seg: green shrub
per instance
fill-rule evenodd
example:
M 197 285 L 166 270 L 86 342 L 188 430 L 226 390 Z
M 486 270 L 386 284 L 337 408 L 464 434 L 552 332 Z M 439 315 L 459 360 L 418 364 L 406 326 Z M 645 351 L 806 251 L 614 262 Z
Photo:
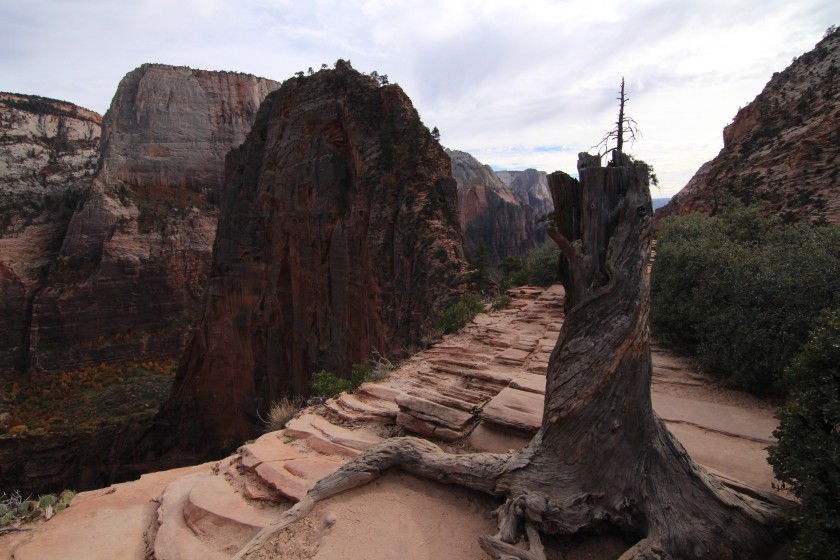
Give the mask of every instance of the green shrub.
M 552 241 L 547 241 L 542 245 L 534 249 L 528 254 L 525 265 L 525 274 L 528 284 L 546 287 L 550 286 L 559 280 L 559 261 L 561 253 L 559 247 Z
M 362 364 L 358 363 L 351 366 L 351 376 L 350 380 L 339 378 L 330 372 L 323 370 L 312 374 L 311 397 L 328 398 L 333 397 L 345 391 L 352 391 L 358 388 L 362 383 L 380 381 L 387 377 L 390 372 L 394 370 L 396 366 L 389 360 L 381 355 L 378 351 L 374 350 L 370 360 L 370 364 Z
M 491 274 L 491 266 L 490 253 L 486 244 L 482 241 L 468 258 L 468 263 L 473 270 L 468 274 L 468 281 L 472 289 L 481 292 L 486 291 L 493 287 L 494 283 Z
M 703 368 L 729 380 L 733 385 L 761 395 L 784 395 L 782 372 L 805 341 L 819 313 L 830 304 L 840 288 L 840 229 L 836 226 L 819 226 L 806 223 L 784 224 L 776 219 L 763 217 L 759 207 L 729 206 L 714 218 L 697 214 L 663 220 L 657 233 L 658 247 L 652 275 L 651 294 L 652 300 L 651 321 L 654 334 L 662 342 L 694 354 Z
M 363 364 L 357 364 L 359 363 L 351 365 L 351 378 L 350 380 L 352 388 L 358 388 L 362 383 L 373 380 L 373 373 L 369 365 Z
M 446 334 L 457 332 L 469 323 L 477 314 L 485 311 L 483 304 L 478 297 L 473 294 L 464 294 L 458 302 L 445 308 L 439 316 L 436 325 L 437 329 Z
M 491 305 L 491 311 L 496 311 L 507 308 L 510 304 L 512 302 L 512 298 L 505 293 L 494 300 Z
M 43 517 L 48 519 L 68 507 L 76 492 L 65 490 L 60 497 L 50 494 L 43 495 L 37 498 L 23 498 L 19 492 L 14 492 L 10 494 L 0 494 L 0 528 L 30 522 Z
M 337 395 L 352 388 L 352 384 L 350 380 L 342 379 L 325 370 L 321 370 L 312 374 L 311 396 L 316 397 L 330 398 Z
M 774 434 L 779 442 L 769 450 L 770 461 L 778 479 L 789 486 L 800 502 L 790 519 L 797 531 L 791 556 L 793 560 L 840 558 L 840 429 L 840 332 L 840 305 L 822 315 L 805 346 L 785 373 L 784 379 L 790 390 L 792 401 L 781 409 L 778 415 L 780 423 Z
M 500 285 L 502 291 L 510 288 L 525 285 L 528 281 L 525 262 L 523 259 L 517 256 L 507 256 L 499 263 L 498 267 L 502 277 Z

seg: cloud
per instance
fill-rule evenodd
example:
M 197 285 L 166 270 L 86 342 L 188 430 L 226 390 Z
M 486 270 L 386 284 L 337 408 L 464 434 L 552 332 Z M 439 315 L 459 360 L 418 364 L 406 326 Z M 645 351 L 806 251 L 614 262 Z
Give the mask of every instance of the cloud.
M 816 44 L 826 27 L 840 21 L 840 6 L 832 0 L 753 0 L 695 0 L 528 0 L 426 0 L 422 3 L 391 0 L 239 0 L 135 0 L 128 2 L 112 0 L 0 0 L 0 90 L 59 97 L 104 113 L 122 76 L 146 61 L 209 69 L 242 71 L 281 80 L 300 70 L 345 58 L 361 71 L 385 73 L 407 91 L 427 125 L 439 127 L 446 146 L 469 151 L 484 163 L 500 167 L 574 170 L 577 152 L 593 146 L 615 120 L 615 98 L 622 75 L 628 80 L 629 109 L 645 135 L 634 147 L 636 154 L 654 164 L 667 195 L 681 188 L 699 166 L 719 151 L 721 131 L 739 108 L 757 95 L 770 76 Z

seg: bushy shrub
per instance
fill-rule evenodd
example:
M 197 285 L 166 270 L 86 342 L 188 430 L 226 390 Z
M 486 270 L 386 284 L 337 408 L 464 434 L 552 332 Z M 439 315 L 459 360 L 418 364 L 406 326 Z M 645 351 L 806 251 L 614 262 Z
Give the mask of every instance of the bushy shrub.
M 560 250 L 556 244 L 552 241 L 547 241 L 542 245 L 532 250 L 527 256 L 525 268 L 525 274 L 528 284 L 533 285 L 547 287 L 555 283 L 559 280 L 559 268 Z
M 6 493 L 0 494 L 0 529 L 11 525 L 15 526 L 36 520 L 42 517 L 48 520 L 54 515 L 66 509 L 76 494 L 72 491 L 66 490 L 58 496 L 51 494 L 43 495 L 37 498 L 23 498 L 19 492 Z
M 800 502 L 790 519 L 797 531 L 791 556 L 793 560 L 840 558 L 840 429 L 840 304 L 823 314 L 801 352 L 786 371 L 784 379 L 789 388 L 792 399 L 778 414 L 780 424 L 774 435 L 779 442 L 769 450 L 770 460 L 778 479 L 789 486 Z
M 528 282 L 525 261 L 521 258 L 517 256 L 508 256 L 501 260 L 498 266 L 501 277 L 500 287 L 502 291 L 506 290 L 510 288 L 524 285 Z
M 353 386 L 350 380 L 339 378 L 329 371 L 322 370 L 312 374 L 311 393 L 312 397 L 319 397 L 328 398 L 336 396 L 342 392 L 350 390 Z
M 440 314 L 436 323 L 436 328 L 446 334 L 454 333 L 466 326 L 477 314 L 486 311 L 479 298 L 473 294 L 464 294 L 459 301 L 445 308 Z
M 351 366 L 351 376 L 349 380 L 340 378 L 328 371 L 324 370 L 314 373 L 312 376 L 311 397 L 328 398 L 336 396 L 342 392 L 356 390 L 362 383 L 380 381 L 386 377 L 395 367 L 391 361 L 385 358 L 375 351 L 371 359 L 370 365 L 357 363 Z
M 360 364 L 358 363 L 351 366 L 351 388 L 357 388 L 363 383 L 369 381 L 373 381 L 373 370 L 366 364 Z
M 491 274 L 491 262 L 489 249 L 485 243 L 482 241 L 468 258 L 468 263 L 473 270 L 470 272 L 467 279 L 472 289 L 480 292 L 484 292 L 492 288 L 494 284 Z
M 806 223 L 784 224 L 776 219 L 763 217 L 759 208 L 732 205 L 713 218 L 697 214 L 665 219 L 657 232 L 658 244 L 651 285 L 652 306 L 651 320 L 654 333 L 660 341 L 695 354 L 702 367 L 727 379 L 734 385 L 760 395 L 783 395 L 782 372 L 805 341 L 819 313 L 831 304 L 840 286 L 840 229 L 836 226 L 819 226 Z
M 512 298 L 505 293 L 494 300 L 491 305 L 491 311 L 496 311 L 507 308 L 510 304 L 512 302 Z

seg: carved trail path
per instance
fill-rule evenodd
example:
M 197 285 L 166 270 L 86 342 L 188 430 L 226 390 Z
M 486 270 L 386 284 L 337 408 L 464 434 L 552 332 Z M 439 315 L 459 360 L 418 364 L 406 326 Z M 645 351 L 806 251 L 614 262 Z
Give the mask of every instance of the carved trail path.
M 219 462 L 145 475 L 139 480 L 80 494 L 66 511 L 29 531 L 0 535 L 0 558 L 27 560 L 48 557 L 59 551 L 64 559 L 108 559 L 207 560 L 228 558 L 318 482 L 349 459 L 391 435 L 423 435 L 451 451 L 506 451 L 524 446 L 539 426 L 542 414 L 546 368 L 562 323 L 563 288 L 558 285 L 547 289 L 523 288 L 512 290 L 513 301 L 507 309 L 478 316 L 467 328 L 407 360 L 383 382 L 363 384 L 357 391 L 305 409 L 281 431 L 268 433 Z M 493 532 L 492 499 L 459 488 L 447 487 L 395 472 L 368 486 L 324 502 L 292 534 L 280 535 L 264 558 L 315 559 L 361 558 L 353 547 L 365 546 L 365 558 L 437 558 L 470 559 L 482 556 L 475 536 Z M 653 407 L 694 458 L 728 483 L 770 493 L 773 476 L 765 456 L 776 424 L 771 406 L 722 388 L 692 368 L 686 360 L 653 347 Z M 391 550 L 397 532 L 400 551 Z M 377 535 L 393 528 L 384 540 Z

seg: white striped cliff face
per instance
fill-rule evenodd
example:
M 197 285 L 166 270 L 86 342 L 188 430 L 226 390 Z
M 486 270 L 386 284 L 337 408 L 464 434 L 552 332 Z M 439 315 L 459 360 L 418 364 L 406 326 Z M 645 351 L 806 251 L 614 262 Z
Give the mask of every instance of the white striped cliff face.
M 30 300 L 31 311 L 22 349 L 24 369 L 67 370 L 105 362 L 166 359 L 178 356 L 197 312 L 206 284 L 218 216 L 218 198 L 224 184 L 224 158 L 229 150 L 244 141 L 264 97 L 280 83 L 246 74 L 197 70 L 148 63 L 127 74 L 120 83 L 109 110 L 102 119 L 101 140 L 96 129 L 96 158 L 88 170 L 87 183 L 80 189 L 59 237 L 52 240 L 53 254 L 48 267 L 41 270 L 40 285 Z M 75 137 L 85 132 L 75 126 L 66 128 Z
M 43 285 L 43 275 L 55 260 L 76 203 L 93 178 L 97 160 L 102 118 L 98 114 L 66 102 L 29 95 L 0 93 L 0 377 L 12 376 L 24 369 L 27 332 L 29 321 L 29 307 L 36 291 Z

